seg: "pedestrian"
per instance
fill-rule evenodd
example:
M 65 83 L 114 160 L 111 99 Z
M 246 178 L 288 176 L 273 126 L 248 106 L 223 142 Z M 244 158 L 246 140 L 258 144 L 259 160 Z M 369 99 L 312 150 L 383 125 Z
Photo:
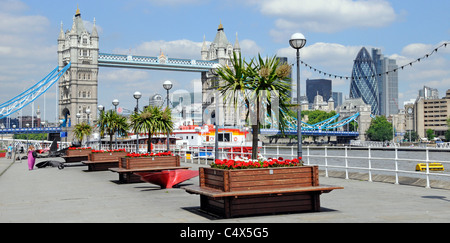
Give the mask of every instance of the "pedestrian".
M 8 148 L 7 149 L 7 159 L 11 159 L 12 155 L 12 152 L 13 148 L 12 144 L 9 144 Z
M 28 149 L 28 164 L 29 170 L 33 170 L 35 162 L 36 157 L 37 155 L 35 151 L 35 147 L 32 145 L 30 145 Z

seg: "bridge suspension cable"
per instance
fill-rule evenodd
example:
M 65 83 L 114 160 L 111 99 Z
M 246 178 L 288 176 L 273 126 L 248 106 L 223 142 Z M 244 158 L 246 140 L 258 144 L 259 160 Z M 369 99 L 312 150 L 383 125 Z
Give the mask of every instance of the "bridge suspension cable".
M 42 95 L 44 93 L 55 83 L 59 80 L 62 75 L 71 67 L 71 62 L 58 72 L 58 66 L 45 77 L 37 83 L 25 91 L 13 98 L 1 104 L 0 105 L 0 119 L 11 115 L 19 111 Z

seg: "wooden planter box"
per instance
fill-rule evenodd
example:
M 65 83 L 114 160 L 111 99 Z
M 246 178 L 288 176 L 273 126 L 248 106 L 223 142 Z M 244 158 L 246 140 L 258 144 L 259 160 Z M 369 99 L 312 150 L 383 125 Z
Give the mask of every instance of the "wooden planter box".
M 67 150 L 66 152 L 66 156 L 89 156 L 87 155 L 91 154 L 92 149 L 84 149 L 82 150 L 79 149 L 75 150 Z
M 185 189 L 190 193 L 200 194 L 200 206 L 202 210 L 214 214 L 227 218 L 254 215 L 314 211 L 320 211 L 320 199 L 319 197 L 322 192 L 328 192 L 334 189 L 342 189 L 337 187 L 323 187 L 319 186 L 318 166 L 302 166 L 300 167 L 290 167 L 258 169 L 226 170 L 211 168 L 199 168 L 200 184 L 198 188 L 193 187 Z
M 180 165 L 180 157 L 178 156 L 162 156 L 160 157 L 157 156 L 153 157 L 147 157 L 129 158 L 123 157 L 120 162 L 119 164 L 119 168 L 130 169 L 146 168 L 165 167 L 179 167 Z
M 288 167 L 257 169 L 226 170 L 211 168 L 200 168 L 200 187 L 207 187 L 217 189 L 226 192 L 252 190 L 278 189 L 281 188 L 298 187 L 319 186 L 318 166 L 302 166 L 300 167 Z
M 127 152 L 105 152 L 103 153 L 93 153 L 89 154 L 89 161 L 115 161 L 119 162 L 120 160 L 120 158 L 125 157 L 127 154 Z

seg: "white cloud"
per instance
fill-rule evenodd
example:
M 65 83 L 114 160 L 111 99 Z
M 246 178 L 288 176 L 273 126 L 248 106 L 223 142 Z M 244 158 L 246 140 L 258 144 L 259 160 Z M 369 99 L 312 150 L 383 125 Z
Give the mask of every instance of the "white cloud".
M 261 13 L 265 15 L 277 17 L 275 21 L 275 28 L 270 31 L 271 34 L 276 40 L 281 39 L 285 40 L 290 34 L 296 31 L 306 31 L 332 33 L 355 27 L 382 27 L 388 25 L 396 20 L 397 15 L 389 2 L 382 0 L 368 0 L 362 1 L 356 0 L 304 0 L 300 1 L 282 0 L 262 0 L 260 1 L 248 1 L 252 4 L 257 5 Z

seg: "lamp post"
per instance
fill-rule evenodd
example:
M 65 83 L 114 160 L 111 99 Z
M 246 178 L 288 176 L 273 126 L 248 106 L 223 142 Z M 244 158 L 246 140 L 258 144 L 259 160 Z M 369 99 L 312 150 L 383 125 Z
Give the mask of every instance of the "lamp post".
M 42 120 L 41 125 L 43 129 L 43 134 L 45 134 L 45 121 L 43 121 Z M 42 134 L 42 146 L 41 146 L 43 150 L 44 148 L 44 137 Z
M 88 109 L 86 110 L 87 118 L 87 124 L 90 125 L 89 120 L 89 118 L 91 111 L 92 110 Z M 89 140 L 90 140 L 88 135 L 87 138 L 87 146 L 89 146 Z
M 99 124 L 99 144 L 98 149 L 101 150 L 101 133 L 100 122 Z M 101 112 L 103 111 L 104 113 L 104 106 L 102 105 L 98 105 L 98 107 L 97 107 L 100 113 L 99 114 L 99 119 L 100 121 Z
M 15 128 L 16 130 L 16 125 L 11 126 L 13 127 L 13 163 L 15 162 L 16 158 L 16 152 L 15 137 L 16 132 Z
M 173 85 L 171 81 L 168 80 L 163 83 L 164 90 L 165 88 L 167 91 L 167 110 L 169 107 L 169 91 L 172 87 Z M 170 141 L 169 136 L 170 134 L 168 130 L 167 132 L 167 151 L 171 150 L 170 149 Z
M 140 92 L 136 91 L 133 95 L 133 96 L 136 100 L 137 103 L 136 104 L 135 113 L 138 113 L 139 111 L 139 106 L 138 102 L 139 100 L 142 96 L 142 94 Z M 139 149 L 139 134 L 140 133 L 136 132 L 136 153 L 138 153 Z M 150 142 L 150 147 L 151 145 L 151 140 Z M 150 136 L 149 137 L 150 139 Z
M 27 130 L 27 138 L 26 149 L 28 149 L 28 140 L 29 132 L 28 134 L 29 130 L 28 132 L 29 128 L 30 125 L 28 123 L 26 124 Z
M 77 124 L 79 124 L 79 118 L 82 116 L 80 115 L 82 114 L 78 113 L 76 115 L 77 120 Z
M 61 137 L 63 133 L 63 132 L 60 133 L 60 148 L 61 150 L 63 145 L 62 138 L 63 137 Z M 62 128 L 64 121 L 65 120 L 61 119 L 59 121 L 61 129 L 61 131 L 62 131 Z
M 119 105 L 119 101 L 118 99 L 114 99 L 112 102 L 113 106 L 114 104 L 115 110 L 116 115 L 117 113 L 117 106 Z M 117 138 L 117 134 L 115 130 L 115 138 L 116 150 L 118 147 Z
M 296 49 L 297 53 L 296 52 L 297 62 L 297 103 L 298 107 L 297 114 L 297 130 L 298 144 L 297 149 L 298 157 L 302 157 L 302 149 L 301 120 L 301 116 L 300 95 L 300 53 L 300 49 L 304 47 L 306 43 L 306 40 L 303 34 L 299 33 L 294 33 L 289 41 L 290 46 L 295 49 Z

